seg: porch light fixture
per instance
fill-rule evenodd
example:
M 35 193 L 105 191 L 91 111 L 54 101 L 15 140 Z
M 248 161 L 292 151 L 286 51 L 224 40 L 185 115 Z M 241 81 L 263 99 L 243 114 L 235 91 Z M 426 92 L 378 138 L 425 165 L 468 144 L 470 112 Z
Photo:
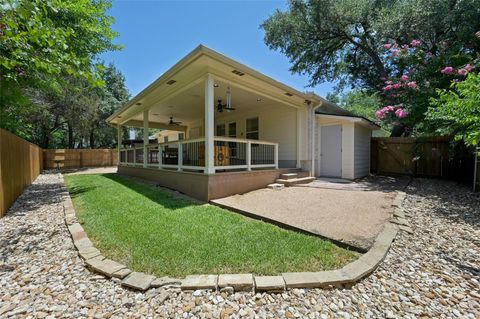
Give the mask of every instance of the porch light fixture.
M 219 84 L 215 83 L 214 86 L 215 87 L 219 87 Z
M 167 82 L 166 83 L 166 84 L 171 85 L 172 85 L 177 82 L 175 81 L 177 80 L 172 80 L 174 79 L 170 80 Z
M 294 95 L 288 92 L 287 92 L 284 94 L 291 97 L 292 96 Z
M 260 98 L 255 99 L 258 101 L 256 102 L 260 102 L 264 99 Z
M 223 112 L 224 110 L 228 112 L 233 111 L 236 109 L 232 107 L 231 96 L 231 91 L 229 86 L 227 87 L 226 96 L 226 104 L 222 104 L 222 100 L 220 99 L 218 100 L 217 109 L 218 112 Z
M 137 103 L 134 104 L 136 105 L 142 105 L 142 103 L 141 102 L 137 102 Z

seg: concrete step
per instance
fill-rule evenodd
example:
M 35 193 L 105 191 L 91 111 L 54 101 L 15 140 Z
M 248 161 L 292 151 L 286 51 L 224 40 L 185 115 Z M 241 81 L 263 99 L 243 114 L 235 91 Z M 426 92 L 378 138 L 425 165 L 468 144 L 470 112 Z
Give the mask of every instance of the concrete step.
M 298 178 L 298 174 L 296 173 L 285 173 L 280 175 L 280 179 L 288 180 L 291 179 Z
M 280 190 L 284 188 L 286 186 L 283 184 L 277 183 L 273 183 L 268 185 L 267 184 L 267 188 L 275 190 Z
M 286 186 L 292 186 L 298 184 L 306 184 L 311 182 L 315 180 L 315 177 L 300 177 L 302 178 L 284 179 L 278 179 L 277 178 L 276 183 L 283 184 Z

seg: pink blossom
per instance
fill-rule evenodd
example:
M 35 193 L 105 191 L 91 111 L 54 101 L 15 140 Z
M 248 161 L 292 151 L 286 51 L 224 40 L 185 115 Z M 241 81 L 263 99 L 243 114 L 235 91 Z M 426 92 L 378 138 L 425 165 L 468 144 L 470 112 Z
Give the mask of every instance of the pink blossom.
M 414 40 L 416 39 L 412 40 L 410 44 L 412 47 L 416 47 L 420 45 L 421 45 L 421 41 L 419 40 Z
M 376 118 L 380 119 L 384 119 L 385 117 L 385 113 L 381 110 L 377 110 L 375 113 Z
M 409 79 L 407 75 L 402 75 L 400 78 L 401 81 L 408 81 L 408 79 Z
M 394 58 L 395 57 L 399 55 L 400 51 L 398 50 L 393 50 L 391 54 Z
M 402 47 L 403 50 L 408 50 L 409 48 L 410 47 L 406 44 L 402 45 Z
M 475 67 L 470 64 L 468 64 L 464 66 L 464 69 L 468 72 L 469 72 Z
M 452 67 L 450 66 L 448 66 L 443 69 L 441 71 L 442 74 L 453 74 L 455 71 L 456 70 Z
M 385 81 L 385 84 L 389 85 L 393 84 L 393 82 L 389 80 L 390 81 Z
M 458 69 L 458 74 L 460 75 L 464 75 L 469 72 L 464 68 L 463 68 L 459 70 Z
M 476 37 L 479 38 L 480 38 L 480 31 L 477 31 L 475 34 Z
M 389 112 L 394 110 L 394 107 L 392 106 L 386 106 L 381 110 L 384 110 L 384 112 Z
M 412 82 L 408 82 L 407 85 L 409 88 L 413 88 L 413 89 L 417 88 L 417 85 L 415 81 L 410 81 Z
M 393 89 L 393 86 L 392 85 L 388 85 L 382 88 L 384 89 L 382 90 L 387 91 Z
M 401 108 L 399 108 L 395 111 L 395 115 L 399 118 L 405 118 L 408 114 L 409 113 L 405 110 Z
M 384 48 L 388 50 L 393 46 L 389 43 L 387 43 L 383 45 Z
M 393 88 L 395 89 L 399 89 L 401 86 L 401 84 L 399 83 L 395 83 L 397 84 L 393 84 Z

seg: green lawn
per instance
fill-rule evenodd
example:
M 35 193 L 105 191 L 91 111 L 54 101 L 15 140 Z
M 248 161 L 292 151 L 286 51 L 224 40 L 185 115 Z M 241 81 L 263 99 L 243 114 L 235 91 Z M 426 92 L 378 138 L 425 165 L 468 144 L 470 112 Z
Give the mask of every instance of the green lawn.
M 356 258 L 358 254 L 342 249 L 327 241 L 314 237 L 282 229 L 267 223 L 247 219 L 242 216 L 208 204 L 198 204 L 191 201 L 175 198 L 168 192 L 112 174 L 103 175 L 65 175 L 65 180 L 73 200 L 78 217 L 89 237 L 106 257 L 125 263 L 131 269 L 160 275 L 182 276 L 190 274 L 219 273 L 237 273 L 246 272 L 271 275 L 289 271 L 314 271 L 338 268 Z

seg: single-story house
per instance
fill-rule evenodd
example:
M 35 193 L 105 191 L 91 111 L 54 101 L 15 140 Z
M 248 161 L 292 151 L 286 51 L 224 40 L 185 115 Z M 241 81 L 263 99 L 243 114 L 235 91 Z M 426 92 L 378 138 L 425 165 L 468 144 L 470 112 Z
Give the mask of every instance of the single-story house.
M 356 116 L 315 94 L 300 92 L 204 46 L 200 45 L 107 119 L 108 124 L 118 127 L 119 173 L 153 180 L 162 186 L 172 188 L 202 200 L 209 200 L 261 188 L 275 181 L 281 174 L 299 172 L 312 176 L 324 176 L 354 179 L 369 174 L 371 132 L 379 127 L 366 119 Z M 123 147 L 121 139 L 124 127 L 144 128 L 144 144 L 131 147 Z M 149 129 L 161 130 L 157 135 L 158 143 L 149 142 Z

